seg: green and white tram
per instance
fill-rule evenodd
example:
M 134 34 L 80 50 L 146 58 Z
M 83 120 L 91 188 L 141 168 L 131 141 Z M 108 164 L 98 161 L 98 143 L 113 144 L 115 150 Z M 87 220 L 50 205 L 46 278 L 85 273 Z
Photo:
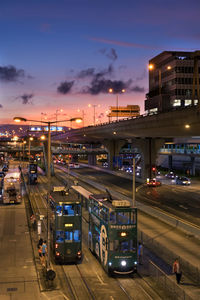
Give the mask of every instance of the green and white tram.
M 112 199 L 111 194 L 93 194 L 80 186 L 74 186 L 73 189 L 78 193 L 84 207 L 88 208 L 89 216 L 89 227 L 88 240 L 89 248 L 97 257 L 106 271 L 110 274 L 130 274 L 137 271 L 137 209 L 132 207 L 127 200 Z
M 137 271 L 137 209 L 132 207 L 128 200 L 112 200 L 108 194 L 93 194 L 89 196 L 90 201 L 89 204 L 89 231 L 88 240 L 90 250 L 97 256 L 103 267 L 109 274 L 129 274 Z
M 52 244 L 53 252 L 56 262 L 61 263 L 69 263 L 73 262 L 75 263 L 80 261 L 82 257 L 82 223 L 81 214 L 82 216 L 81 203 L 77 194 L 73 189 L 66 190 L 66 188 L 62 186 L 55 186 L 50 196 L 50 204 L 54 212 L 51 224 L 52 234 Z

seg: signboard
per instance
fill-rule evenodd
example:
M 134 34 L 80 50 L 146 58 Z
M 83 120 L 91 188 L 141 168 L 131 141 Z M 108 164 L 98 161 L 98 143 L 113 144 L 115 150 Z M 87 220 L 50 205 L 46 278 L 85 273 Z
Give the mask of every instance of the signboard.
M 65 187 L 63 186 L 54 186 L 53 188 L 53 192 L 56 192 L 65 191 Z
M 110 108 L 110 114 L 109 112 L 108 117 L 136 117 L 140 115 L 140 109 L 139 105 L 126 105 L 128 106 L 124 107 L 118 106 L 120 107 L 112 106 Z
M 113 206 L 118 207 L 130 207 L 130 202 L 127 200 L 113 200 L 112 203 Z

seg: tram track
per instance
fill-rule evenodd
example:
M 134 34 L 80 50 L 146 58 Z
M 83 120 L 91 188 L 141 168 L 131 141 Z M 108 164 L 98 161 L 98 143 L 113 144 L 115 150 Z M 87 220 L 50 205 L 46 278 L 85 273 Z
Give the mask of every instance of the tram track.
M 67 283 L 67 288 L 68 292 L 64 294 L 70 295 L 70 300 L 96 299 L 100 299 L 98 295 L 97 296 L 95 290 L 95 294 L 90 286 L 91 282 L 88 284 L 87 276 L 84 276 L 78 265 L 67 265 L 63 266 L 63 265 L 60 266 L 56 265 L 56 272 L 59 268 L 59 271 L 62 275 L 63 280 Z M 128 278 L 124 279 L 114 278 L 115 282 L 118 287 L 123 295 L 121 299 L 127 299 L 138 300 L 139 298 L 134 296 L 132 292 L 134 285 L 137 289 L 142 296 L 141 299 L 149 300 L 162 299 L 160 298 L 151 297 L 151 294 L 146 291 L 140 284 L 136 282 L 135 277 L 134 279 Z M 42 203 L 42 208 L 46 208 L 47 204 L 45 200 L 44 196 L 46 192 L 45 187 L 46 181 L 46 177 L 40 176 L 40 182 L 39 186 L 34 186 L 37 192 L 37 197 L 34 197 L 34 202 L 38 203 L 38 212 L 41 212 L 40 203 Z M 59 178 L 57 177 L 53 180 L 54 184 L 57 180 L 57 182 L 62 181 L 63 184 L 63 178 Z M 85 233 L 83 236 L 84 243 L 88 244 L 87 243 L 87 238 Z M 119 299 L 114 296 L 110 296 L 109 300 L 110 299 L 115 300 Z M 83 215 L 82 219 L 88 223 L 88 221 Z M 137 279 L 143 280 L 143 278 L 137 275 Z M 94 257 L 91 253 L 90 255 Z M 40 201 L 37 199 L 40 198 Z

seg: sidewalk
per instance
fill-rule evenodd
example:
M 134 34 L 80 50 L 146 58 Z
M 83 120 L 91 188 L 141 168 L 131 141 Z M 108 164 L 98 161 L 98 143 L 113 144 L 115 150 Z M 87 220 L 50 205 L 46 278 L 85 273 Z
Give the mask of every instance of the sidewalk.
M 2 258 L 0 261 L 0 299 L 3 300 L 11 299 L 16 300 L 27 300 L 44 299 L 41 295 L 39 290 L 38 281 L 34 260 L 28 226 L 27 224 L 26 213 L 24 203 L 20 203 L 22 204 L 9 206 L 1 206 L 0 213 L 0 257 Z

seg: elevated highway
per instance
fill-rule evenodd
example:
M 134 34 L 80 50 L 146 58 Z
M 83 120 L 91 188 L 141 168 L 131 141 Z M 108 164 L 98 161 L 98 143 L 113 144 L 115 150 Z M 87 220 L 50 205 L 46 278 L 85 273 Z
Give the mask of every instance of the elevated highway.
M 80 129 L 72 130 L 55 138 L 61 142 L 91 143 L 100 143 L 104 145 L 108 152 L 108 160 L 110 168 L 113 168 L 114 157 L 118 155 L 121 148 L 127 141 L 132 144 L 132 148 L 135 148 L 137 153 L 141 153 L 142 173 L 141 181 L 144 181 L 148 177 L 152 177 L 151 171 L 152 169 L 152 165 L 155 165 L 158 152 L 165 142 L 169 141 L 173 141 L 174 138 L 196 137 L 200 136 L 200 110 L 194 106 L 192 107 L 174 109 L 168 112 L 164 112 L 157 114 L 140 116 L 133 119 L 120 120 L 109 123 L 104 123 L 99 125 L 84 127 Z M 90 160 L 95 163 L 95 158 Z

